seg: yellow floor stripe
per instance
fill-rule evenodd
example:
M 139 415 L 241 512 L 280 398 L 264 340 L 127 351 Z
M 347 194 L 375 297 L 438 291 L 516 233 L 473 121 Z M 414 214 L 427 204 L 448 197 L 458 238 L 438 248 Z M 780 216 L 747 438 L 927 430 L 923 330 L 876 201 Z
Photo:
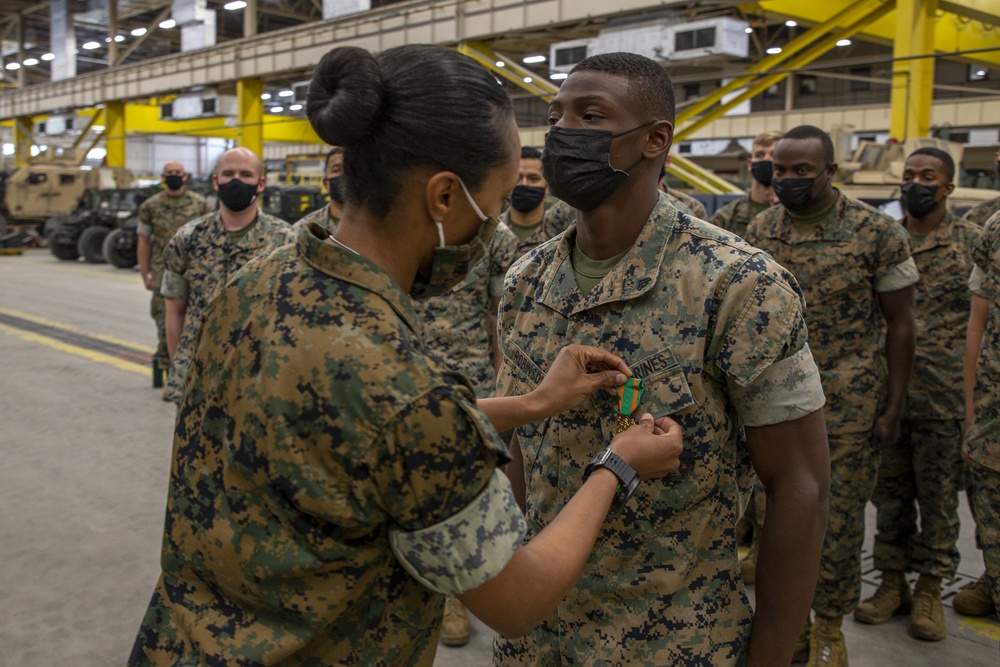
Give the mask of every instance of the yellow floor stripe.
M 140 275 L 136 272 L 130 270 L 120 269 L 106 271 L 98 269 L 91 269 L 81 268 L 76 264 L 62 265 L 61 262 L 45 266 L 46 270 L 51 269 L 59 271 L 105 278 L 134 282 L 141 285 L 142 283 Z
M 62 342 L 52 338 L 5 325 L 0 323 L 0 331 L 4 331 L 20 338 L 25 341 L 46 346 L 67 353 L 82 357 L 95 362 L 108 364 L 120 369 L 138 373 L 147 376 L 151 373 L 147 365 L 130 362 L 116 357 Z
M 75 327 L 62 323 L 19 311 L 0 308 L 0 314 L 11 316 L 41 324 L 66 331 L 84 335 L 88 337 L 119 345 L 150 354 L 156 354 L 156 348 L 121 339 L 108 335 L 85 332 Z
M 1000 640 L 1000 626 L 995 622 L 989 620 L 969 617 L 960 617 L 960 623 L 974 632 L 980 635 L 988 638 L 992 640 Z

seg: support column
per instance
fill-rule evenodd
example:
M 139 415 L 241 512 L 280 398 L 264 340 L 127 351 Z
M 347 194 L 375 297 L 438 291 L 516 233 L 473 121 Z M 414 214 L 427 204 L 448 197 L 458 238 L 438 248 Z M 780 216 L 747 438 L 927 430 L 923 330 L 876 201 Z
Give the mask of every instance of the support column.
M 242 79 L 237 82 L 237 93 L 238 115 L 237 119 L 238 135 L 238 146 L 250 149 L 263 160 L 263 102 L 260 97 L 263 92 L 263 81 L 256 79 Z
M 110 101 L 105 104 L 104 110 L 105 120 L 105 144 L 107 152 L 106 163 L 107 167 L 126 167 L 126 140 L 125 103 L 121 101 Z
M 118 45 L 115 39 L 118 33 L 118 0 L 108 0 L 108 12 L 109 30 L 108 35 L 111 39 L 108 43 L 107 53 L 108 67 L 110 68 L 114 67 L 118 59 Z
M 14 143 L 15 147 L 14 162 L 16 166 L 23 166 L 27 165 L 30 159 L 30 149 L 34 142 L 32 133 L 33 125 L 33 118 L 30 116 L 20 116 L 14 119 Z
M 934 55 L 934 20 L 939 0 L 898 0 L 896 8 L 896 36 L 894 44 L 894 58 L 901 59 L 894 62 L 892 80 L 890 136 L 902 142 L 908 138 L 929 136 L 935 59 L 930 57 L 912 59 L 912 56 Z
M 258 17 L 257 0 L 246 0 L 247 4 L 244 10 L 244 27 L 243 32 L 245 37 L 255 36 L 257 32 Z

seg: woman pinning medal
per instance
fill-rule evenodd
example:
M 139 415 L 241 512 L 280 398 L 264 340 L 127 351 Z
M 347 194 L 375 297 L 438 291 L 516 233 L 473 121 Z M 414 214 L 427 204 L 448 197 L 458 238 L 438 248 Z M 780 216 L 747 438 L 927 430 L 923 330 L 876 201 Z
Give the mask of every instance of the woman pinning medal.
M 307 114 L 320 137 L 344 149 L 343 216 L 332 238 L 315 225 L 302 230 L 296 243 L 250 262 L 211 305 L 178 416 L 160 577 L 133 649 L 130 664 L 349 664 L 432 665 L 445 593 L 454 593 L 484 622 L 506 636 L 525 633 L 551 612 L 579 577 L 610 506 L 626 501 L 640 479 L 659 478 L 677 468 L 682 439 L 676 422 L 647 415 L 614 439 L 554 523 L 524 545 L 525 523 L 501 468 L 509 457 L 496 432 L 546 418 L 625 383 L 630 371 L 620 359 L 597 348 L 568 346 L 545 373 L 524 359 L 522 370 L 535 386 L 526 396 L 476 400 L 468 382 L 425 354 L 409 298 L 440 294 L 463 278 L 482 254 L 504 200 L 517 180 L 520 147 L 510 100 L 491 75 L 471 60 L 443 46 L 409 45 L 374 55 L 356 48 L 337 48 L 323 58 L 311 81 Z

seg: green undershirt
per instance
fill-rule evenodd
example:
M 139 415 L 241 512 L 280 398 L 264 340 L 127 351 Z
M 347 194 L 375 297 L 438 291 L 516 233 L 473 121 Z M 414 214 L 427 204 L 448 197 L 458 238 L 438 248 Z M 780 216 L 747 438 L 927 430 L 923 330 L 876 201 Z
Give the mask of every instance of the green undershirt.
M 750 199 L 749 201 L 751 209 L 751 217 L 755 216 L 760 213 L 770 208 L 770 204 L 757 202 L 757 201 Z
M 797 216 L 788 210 L 788 214 L 791 219 L 794 228 L 798 234 L 803 235 L 808 233 L 820 222 L 827 218 L 839 201 L 840 195 L 838 190 L 833 201 L 825 210 L 806 217 L 801 217 Z
M 571 259 L 575 277 L 581 294 L 588 294 L 632 248 L 630 247 L 616 256 L 603 260 L 595 260 L 586 256 L 580 248 L 578 242 L 575 242 Z
M 231 243 L 238 244 L 257 223 L 258 217 L 255 216 L 251 223 L 241 229 L 233 231 L 227 231 Z
M 909 234 L 911 242 L 911 247 L 915 248 L 921 245 L 924 240 L 930 233 L 918 234 L 910 230 L 907 230 Z
M 528 240 L 531 236 L 544 222 L 544 218 L 536 224 L 528 226 L 524 226 L 511 222 L 509 227 L 521 242 Z

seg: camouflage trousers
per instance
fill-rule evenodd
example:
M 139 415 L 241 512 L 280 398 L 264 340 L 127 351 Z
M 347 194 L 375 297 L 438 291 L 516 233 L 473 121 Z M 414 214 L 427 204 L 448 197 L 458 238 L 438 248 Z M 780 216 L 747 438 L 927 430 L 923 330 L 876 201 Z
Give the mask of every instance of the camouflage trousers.
M 153 290 L 151 300 L 150 313 L 156 325 L 157 331 L 157 344 L 156 355 L 161 369 L 168 370 L 170 365 L 166 339 L 165 316 L 165 304 L 164 299 L 159 290 Z
M 959 531 L 958 503 L 965 467 L 961 458 L 963 420 L 905 420 L 902 425 L 900 441 L 881 452 L 873 501 L 877 509 L 877 532 L 874 548 L 874 565 L 880 570 L 910 571 L 950 579 L 954 577 L 959 561 L 957 542 Z M 920 524 L 917 530 L 918 508 Z
M 829 517 L 821 553 L 819 577 L 812 607 L 817 614 L 831 617 L 849 614 L 859 602 L 861 583 L 861 559 L 865 528 L 865 508 L 874 490 L 877 474 L 877 457 L 871 450 L 868 433 L 847 433 L 839 435 L 832 433 L 828 435 L 831 463 L 831 485 L 829 499 Z
M 991 584 L 994 603 L 1000 608 L 1000 472 L 972 462 L 968 465 L 972 475 L 973 486 L 972 491 L 978 511 L 978 526 L 986 568 L 986 572 Z

